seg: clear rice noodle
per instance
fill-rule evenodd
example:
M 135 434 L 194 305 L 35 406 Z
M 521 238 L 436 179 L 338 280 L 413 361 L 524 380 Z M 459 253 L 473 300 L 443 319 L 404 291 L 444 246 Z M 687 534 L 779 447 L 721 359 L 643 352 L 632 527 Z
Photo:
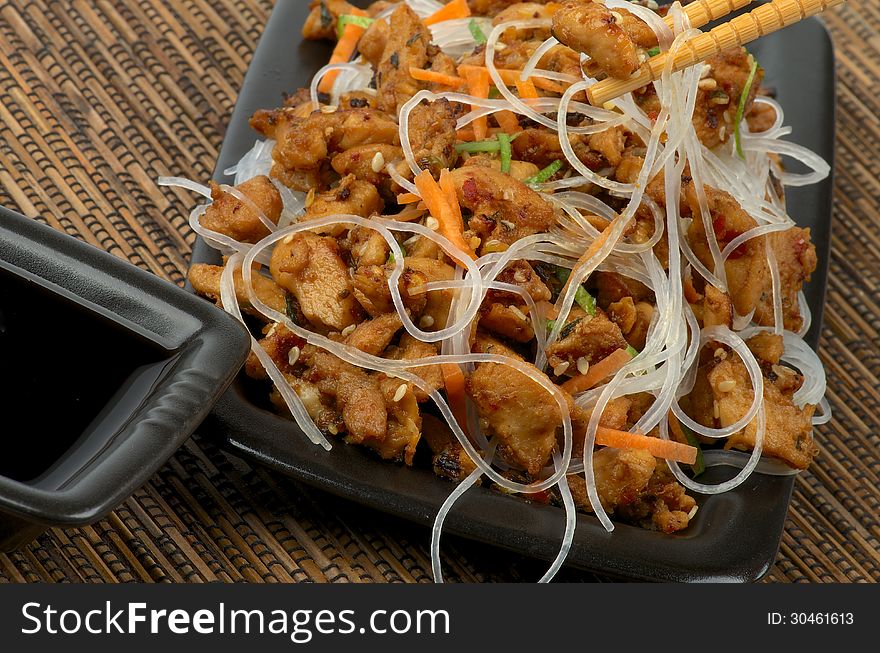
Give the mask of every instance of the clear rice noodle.
M 759 135 L 751 135 L 743 121 L 742 160 L 731 142 L 711 151 L 701 144 L 692 125 L 701 65 L 675 73 L 668 68 L 654 85 L 662 108 L 652 122 L 628 94 L 615 102 L 616 110 L 594 107 L 574 99 L 596 80 L 575 78 L 540 69 L 539 62 L 559 42 L 551 37 L 542 43 L 527 62 L 521 76 L 553 78 L 567 88 L 561 97 L 523 100 L 504 83 L 494 61 L 500 37 L 508 29 L 548 28 L 549 19 L 507 21 L 494 27 L 488 18 L 476 22 L 486 36 L 485 66 L 501 97 L 486 99 L 459 93 L 419 92 L 398 109 L 399 132 L 405 164 L 414 175 L 422 171 L 409 138 L 409 115 L 416 105 L 442 97 L 468 107 L 456 126 L 461 129 L 481 117 L 504 111 L 524 116 L 556 133 L 572 176 L 534 185 L 557 210 L 558 223 L 551 231 L 516 240 L 506 251 L 487 254 L 475 261 L 437 232 L 419 223 L 394 220 L 394 215 L 368 219 L 353 215 L 336 215 L 300 222 L 306 197 L 276 182 L 285 205 L 277 227 L 256 211 L 271 233 L 252 246 L 201 226 L 205 205 L 192 211 L 191 226 L 208 243 L 229 256 L 221 281 L 222 307 L 242 320 L 233 285 L 234 270 L 241 270 L 251 305 L 269 320 L 351 364 L 398 378 L 427 392 L 476 469 L 455 488 L 439 510 L 432 530 L 431 555 L 435 580 L 442 582 L 439 551 L 441 529 L 456 500 L 484 476 L 508 492 L 528 495 L 557 487 L 567 517 L 558 555 L 541 581 L 549 581 L 562 565 L 573 541 L 577 519 L 567 474 L 582 474 L 593 512 L 609 532 L 615 527 L 599 500 L 592 462 L 600 416 L 613 398 L 649 392 L 655 400 L 632 430 L 643 434 L 657 428 L 661 438 L 669 439 L 669 414 L 703 438 L 724 439 L 754 421 L 757 427 L 754 449 L 748 454 L 709 448 L 703 454 L 706 466 L 723 465 L 740 469 L 730 480 L 714 485 L 697 482 L 674 462 L 667 462 L 673 475 L 686 488 L 705 495 L 733 490 L 754 473 L 789 475 L 797 471 L 762 454 L 766 421 L 761 367 L 744 340 L 763 329 L 784 336 L 784 363 L 800 371 L 806 379 L 793 398 L 797 406 L 819 405 L 814 425 L 830 420 L 822 363 L 802 338 L 811 324 L 803 292 L 798 299 L 805 324 L 798 334 L 783 329 L 780 272 L 769 246 L 767 260 L 772 280 L 774 327 L 756 327 L 749 316 L 736 316 L 733 329 L 718 326 L 702 329 L 682 292 L 685 276 L 700 275 L 723 292 L 727 289 L 724 262 L 737 247 L 753 238 L 786 229 L 794 224 L 773 184 L 798 187 L 827 177 L 829 167 L 819 156 L 780 138 L 788 134 L 781 105 L 761 96 L 755 102 L 771 105 L 777 114 L 773 125 Z M 606 383 L 573 397 L 577 405 L 591 410 L 582 459 L 573 456 L 572 423 L 566 399 L 558 387 L 533 368 L 505 356 L 470 353 L 468 333 L 488 290 L 516 292 L 524 299 L 532 325 L 544 324 L 547 316 L 521 288 L 497 280 L 504 267 L 515 260 L 543 261 L 571 270 L 568 288 L 557 298 L 555 325 L 545 334 L 536 329 L 538 371 L 547 368 L 546 348 L 558 339 L 581 283 L 597 270 L 613 271 L 643 283 L 655 294 L 656 306 L 644 347 Z M 393 269 L 388 281 L 393 303 L 407 333 L 421 341 L 440 344 L 440 355 L 402 362 L 374 356 L 304 328 L 263 303 L 253 289 L 254 265 L 266 266 L 275 243 L 300 231 L 320 232 L 340 225 L 347 228 L 357 225 L 379 233 L 393 253 Z M 562 416 L 562 445 L 540 479 L 528 484 L 515 482 L 503 474 L 511 465 L 495 457 L 497 443 L 482 432 L 473 404 L 468 404 L 468 436 L 454 418 L 444 396 L 411 370 L 440 363 L 459 365 L 466 374 L 486 362 L 512 367 L 542 387 L 557 404 Z M 708 428 L 690 418 L 678 403 L 693 387 L 702 348 L 709 343 L 723 344 L 745 364 L 754 398 L 746 414 L 725 428 Z M 407 314 L 398 286 L 405 262 L 397 235 L 424 237 L 438 244 L 458 265 L 453 280 L 430 284 L 428 290 L 451 290 L 455 293 L 446 328 L 426 332 Z M 589 168 L 574 153 L 571 136 L 601 132 L 619 124 L 640 135 L 645 142 L 644 163 L 635 183 L 621 183 Z M 714 235 L 703 183 L 727 190 L 758 225 L 721 248 Z M 693 219 L 704 221 L 715 272 L 709 271 L 691 250 L 677 200 L 684 166 L 689 164 L 700 210 Z M 272 360 L 253 339 L 251 346 L 309 441 L 328 449 L 332 447 Z M 672 31 L 652 10 L 622 0 L 606 0 L 609 8 L 626 7 L 653 28 L 662 50 L 677 51 L 693 34 L 677 2 L 670 10 L 676 29 Z M 370 90 L 371 66 L 358 61 L 322 67 L 311 84 L 312 101 L 318 106 L 317 84 L 326 72 L 339 71 L 330 100 L 333 105 L 344 92 Z M 456 19 L 431 26 L 433 40 L 451 57 L 469 54 L 476 45 L 470 20 Z M 228 171 L 236 184 L 271 171 L 273 141 L 259 141 Z M 641 206 L 648 207 L 655 221 L 653 238 L 646 243 L 627 242 L 623 229 Z M 594 196 L 574 189 L 592 183 L 627 201 L 619 213 Z M 660 207 L 644 193 L 648 181 L 660 172 L 664 176 L 667 204 Z M 601 235 L 581 211 L 604 217 L 610 224 L 591 257 L 576 264 Z M 387 162 L 386 172 L 409 193 L 419 193 L 397 162 Z M 794 158 L 811 170 L 802 174 L 783 172 L 770 154 Z M 183 187 L 210 198 L 210 189 L 180 178 L 162 178 L 159 184 Z M 406 0 L 422 18 L 443 6 L 433 0 Z M 652 248 L 663 237 L 672 244 L 665 269 Z M 575 128 L 557 117 L 578 113 L 592 122 Z M 228 185 L 222 188 L 255 209 L 251 201 Z M 387 20 L 393 5 L 375 17 Z

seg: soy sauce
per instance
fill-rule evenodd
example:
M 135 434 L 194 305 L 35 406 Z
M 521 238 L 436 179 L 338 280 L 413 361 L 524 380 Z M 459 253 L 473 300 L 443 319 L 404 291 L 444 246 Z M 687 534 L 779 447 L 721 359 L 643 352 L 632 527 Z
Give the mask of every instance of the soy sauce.
M 62 294 L 54 292 L 35 281 L 18 276 L 0 266 L 0 475 L 33 485 L 59 486 L 74 476 L 81 467 L 106 447 L 113 445 L 113 437 L 132 415 L 174 362 L 168 351 Z

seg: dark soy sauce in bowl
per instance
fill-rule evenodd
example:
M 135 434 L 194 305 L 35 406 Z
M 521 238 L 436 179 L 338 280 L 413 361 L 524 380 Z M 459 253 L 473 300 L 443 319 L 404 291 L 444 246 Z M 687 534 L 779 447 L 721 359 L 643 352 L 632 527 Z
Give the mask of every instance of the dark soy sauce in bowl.
M 0 476 L 33 485 L 56 488 L 68 481 L 97 454 L 114 444 L 113 439 L 174 362 L 173 354 L 147 338 L 135 338 L 112 321 L 35 281 L 15 274 L 0 266 L 0 434 Z

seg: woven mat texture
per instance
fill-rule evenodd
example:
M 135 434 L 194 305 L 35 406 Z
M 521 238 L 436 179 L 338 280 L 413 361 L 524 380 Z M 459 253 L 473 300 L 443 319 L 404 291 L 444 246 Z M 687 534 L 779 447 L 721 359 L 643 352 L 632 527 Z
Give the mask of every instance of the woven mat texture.
M 181 175 L 204 181 L 210 177 L 242 79 L 273 4 L 268 0 L 128 0 L 0 1 L 0 202 L 181 285 L 194 239 L 185 220 L 192 196 L 156 187 L 159 175 Z M 50 531 L 19 552 L 0 556 L 0 582 L 250 581 L 379 582 L 431 582 L 428 530 L 339 500 L 228 456 L 197 434 L 143 487 L 107 518 L 89 527 Z M 816 430 L 821 452 L 810 471 L 799 476 L 777 562 L 767 582 L 875 582 L 880 574 L 880 244 L 880 3 L 851 1 L 825 18 L 836 40 L 839 77 L 839 112 L 834 221 L 830 280 L 820 354 L 828 373 L 828 393 L 835 419 Z M 541 575 L 543 565 L 482 545 L 446 536 L 443 548 L 447 578 L 462 581 L 532 581 Z M 606 579 L 567 569 L 560 576 L 568 581 Z

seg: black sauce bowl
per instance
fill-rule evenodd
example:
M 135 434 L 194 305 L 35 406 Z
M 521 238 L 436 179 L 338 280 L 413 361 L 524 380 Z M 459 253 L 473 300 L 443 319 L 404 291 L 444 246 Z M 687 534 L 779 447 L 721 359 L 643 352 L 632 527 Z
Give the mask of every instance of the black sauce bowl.
M 248 354 L 250 339 L 244 327 L 218 308 L 118 258 L 0 207 L 0 481 L 0 549 L 9 551 L 22 546 L 50 526 L 78 526 L 99 520 L 146 481 L 193 432 L 234 377 Z

